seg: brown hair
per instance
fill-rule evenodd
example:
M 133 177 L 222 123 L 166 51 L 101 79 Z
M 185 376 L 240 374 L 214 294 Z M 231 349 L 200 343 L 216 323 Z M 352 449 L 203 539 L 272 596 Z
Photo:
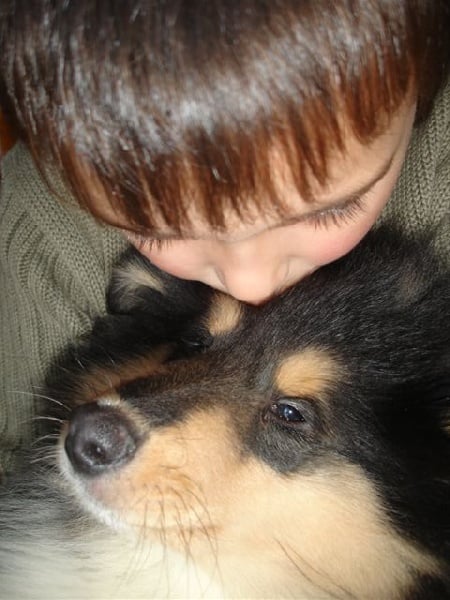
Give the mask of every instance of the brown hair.
M 222 226 L 224 210 L 230 207 L 243 216 L 249 205 L 264 205 L 270 197 L 272 209 L 282 210 L 282 200 L 276 197 L 270 157 L 274 147 L 279 148 L 300 193 L 308 199 L 311 181 L 326 182 L 330 151 L 343 148 L 343 121 L 360 141 L 368 142 L 381 133 L 410 91 L 418 95 L 418 117 L 425 115 L 448 70 L 449 0 L 108 0 L 3 0 L 0 12 L 0 89 L 40 168 L 56 163 L 80 204 L 95 214 L 98 194 L 107 199 L 133 226 L 151 228 L 158 218 L 180 231 L 187 223 L 189 203 L 194 202 L 197 211 L 214 227 Z

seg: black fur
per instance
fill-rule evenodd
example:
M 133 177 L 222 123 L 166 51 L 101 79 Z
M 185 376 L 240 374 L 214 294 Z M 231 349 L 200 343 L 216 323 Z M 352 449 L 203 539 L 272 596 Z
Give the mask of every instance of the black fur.
M 361 467 L 376 489 L 392 528 L 415 546 L 440 561 L 440 573 L 416 576 L 414 589 L 408 590 L 408 599 L 450 598 L 450 273 L 434 255 L 429 240 L 408 240 L 394 230 L 383 228 L 371 234 L 349 255 L 317 272 L 262 307 L 242 306 L 238 325 L 231 331 L 215 336 L 208 332 L 206 315 L 216 296 L 209 288 L 198 283 L 180 281 L 157 270 L 133 252 L 126 255 L 117 271 L 123 276 L 128 264 L 139 264 L 164 284 L 164 294 L 139 283 L 122 296 L 123 288 L 114 276 L 109 292 L 110 315 L 97 322 L 90 337 L 65 353 L 62 363 L 49 374 L 46 393 L 71 405 L 74 389 L 97 368 L 112 373 L 115 365 L 147 354 L 160 344 L 168 344 L 166 372 L 125 382 L 118 386 L 122 400 L 146 419 L 154 430 L 185 419 L 201 407 L 227 407 L 242 456 L 256 457 L 284 478 L 343 461 Z M 271 379 L 276 369 L 286 356 L 312 347 L 320 349 L 343 367 L 322 397 L 284 398 Z M 9 519 L 0 505 L 0 550 Z M 294 419 L 284 418 L 294 410 Z

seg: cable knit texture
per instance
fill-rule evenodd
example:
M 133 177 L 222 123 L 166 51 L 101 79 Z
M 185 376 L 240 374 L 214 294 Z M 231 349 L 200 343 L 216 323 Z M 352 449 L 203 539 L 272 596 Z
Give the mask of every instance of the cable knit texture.
M 116 231 L 101 226 L 71 202 L 62 202 L 50 193 L 36 171 L 29 155 L 23 146 L 17 144 L 5 157 L 2 163 L 2 183 L 0 205 L 1 238 L 0 242 L 1 326 L 0 362 L 1 366 L 0 429 L 0 466 L 2 470 L 10 470 L 20 450 L 27 447 L 36 429 L 34 419 L 39 399 L 39 393 L 45 371 L 60 349 L 68 342 L 89 329 L 94 317 L 105 312 L 105 290 L 114 261 L 127 245 Z
M 30 445 L 36 430 L 34 419 L 39 401 L 39 392 L 45 371 L 65 344 L 90 329 L 94 317 L 105 312 L 105 290 L 113 263 L 127 244 L 116 231 L 101 226 L 76 206 L 72 200 L 62 201 L 50 192 L 40 178 L 27 151 L 18 143 L 3 159 L 0 207 L 1 236 L 0 241 L 1 328 L 0 361 L 1 374 L 0 421 L 0 473 L 12 470 L 22 450 Z M 450 257 L 450 90 L 449 86 L 437 99 L 429 119 L 415 129 L 406 161 L 394 193 L 381 218 L 396 219 L 409 233 L 436 227 L 438 246 L 446 257 Z
M 450 81 L 437 98 L 432 112 L 427 120 L 415 128 L 404 165 L 398 182 L 392 196 L 383 213 L 382 220 L 388 218 L 399 222 L 408 233 L 432 229 L 436 231 L 436 245 L 446 258 L 450 262 Z

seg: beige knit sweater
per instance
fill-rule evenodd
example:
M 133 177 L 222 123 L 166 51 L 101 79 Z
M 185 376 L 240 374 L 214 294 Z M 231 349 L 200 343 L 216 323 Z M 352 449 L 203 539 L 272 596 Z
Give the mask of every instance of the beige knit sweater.
M 3 159 L 0 205 L 0 326 L 1 330 L 0 361 L 0 473 L 13 468 L 21 450 L 29 445 L 33 436 L 37 397 L 45 370 L 63 345 L 89 328 L 95 316 L 105 311 L 104 295 L 113 262 L 125 247 L 125 242 L 115 231 L 98 225 L 92 218 L 75 207 L 72 202 L 62 203 L 51 194 L 40 178 L 25 148 L 18 143 Z M 437 226 L 439 245 L 443 252 L 450 258 L 450 85 L 437 99 L 434 109 L 428 120 L 415 130 L 405 164 L 395 191 L 383 215 L 397 220 L 410 232 Z

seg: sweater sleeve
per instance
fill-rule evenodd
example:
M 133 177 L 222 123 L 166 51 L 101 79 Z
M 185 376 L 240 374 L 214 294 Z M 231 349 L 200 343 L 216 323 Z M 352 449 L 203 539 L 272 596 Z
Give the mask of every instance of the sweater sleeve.
M 427 119 L 415 128 L 400 177 L 392 196 L 383 213 L 382 219 L 393 219 L 400 223 L 405 230 L 411 234 L 422 231 L 433 231 L 436 235 L 436 245 L 446 260 L 450 263 L 450 81 L 437 97 L 432 111 Z
M 74 205 L 73 201 L 64 202 L 52 195 L 39 176 L 27 151 L 21 144 L 17 144 L 3 159 L 0 205 L 1 236 L 0 241 L 1 336 L 0 353 L 0 472 L 11 470 L 22 449 L 28 446 L 35 430 L 34 416 L 45 371 L 62 347 L 88 329 L 95 317 L 105 311 L 105 290 L 114 260 L 125 247 L 125 242 L 117 232 L 97 224 L 94 219 Z

